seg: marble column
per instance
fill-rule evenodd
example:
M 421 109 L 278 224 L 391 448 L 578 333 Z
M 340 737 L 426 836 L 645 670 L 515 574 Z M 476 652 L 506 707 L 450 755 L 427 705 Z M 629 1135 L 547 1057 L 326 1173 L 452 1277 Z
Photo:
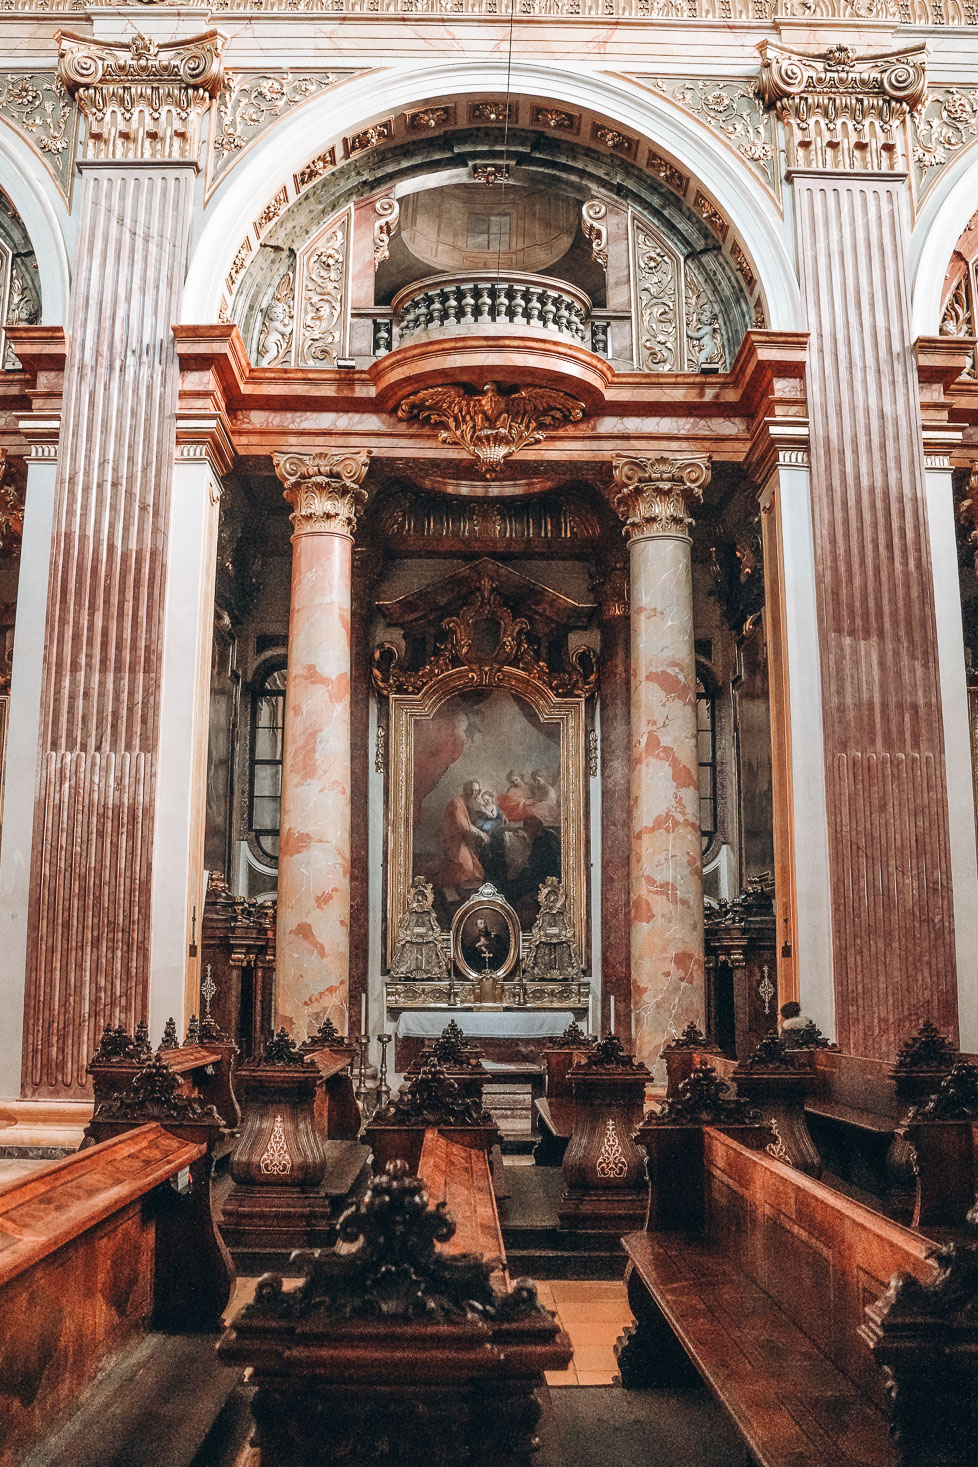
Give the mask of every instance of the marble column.
M 85 1067 L 106 1021 L 130 1026 L 148 1015 L 153 943 L 153 868 L 157 813 L 161 688 L 178 372 L 173 335 L 187 258 L 202 118 L 222 83 L 221 37 L 211 32 L 184 42 L 160 44 L 137 35 L 129 44 L 108 44 L 60 33 L 59 77 L 75 98 L 85 121 L 78 225 L 51 541 L 30 885 L 22 1089 L 25 1098 L 84 1096 L 88 1089 Z
M 799 276 L 810 334 L 807 383 L 811 442 L 811 504 L 825 766 L 837 1042 L 848 1053 L 883 1060 L 928 1016 L 948 1033 L 957 1033 L 956 968 L 948 789 L 932 549 L 930 541 L 919 384 L 911 331 L 907 253 L 910 206 L 904 148 L 906 115 L 926 96 L 925 47 L 860 57 L 847 46 L 811 56 L 764 42 L 760 92 L 785 126 Z
M 370 456 L 367 451 L 346 454 L 292 453 L 274 455 L 275 470 L 284 485 L 294 527 L 279 856 L 276 977 L 276 1023 L 300 1042 L 327 1017 L 346 1035 L 349 993 L 351 792 L 351 586 L 353 535 L 357 517 L 367 498 L 363 484 Z
M 630 933 L 634 1052 L 637 1059 L 664 1074 L 661 1047 L 692 1021 L 704 1025 L 704 946 L 695 659 L 691 570 L 690 505 L 698 500 L 710 474 L 709 460 L 702 457 L 644 459 L 619 455 L 614 461 L 613 505 L 624 522 L 630 552 L 631 820 L 630 889 Z

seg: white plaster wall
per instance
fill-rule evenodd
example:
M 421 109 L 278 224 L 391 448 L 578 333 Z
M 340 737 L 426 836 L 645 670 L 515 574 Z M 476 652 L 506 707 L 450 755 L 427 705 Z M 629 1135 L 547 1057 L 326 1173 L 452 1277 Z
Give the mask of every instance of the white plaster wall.
M 37 155 L 25 141 L 5 123 L 0 120 L 0 182 L 23 220 L 36 255 L 43 324 L 64 324 L 68 318 L 69 270 L 66 238 L 73 240 L 75 227 L 67 213 L 64 201 Z
M 57 462 L 52 459 L 29 462 L 14 644 L 0 864 L 0 1034 L 0 1100 L 19 1097 L 28 927 L 30 866 L 34 819 L 44 641 Z
M 823 726 L 809 470 L 800 467 L 781 467 L 779 496 L 784 577 L 783 591 L 787 657 L 797 919 L 794 939 L 802 1010 L 828 1035 L 835 1035 L 835 1010 Z
M 978 862 L 969 719 L 951 474 L 948 468 L 928 469 L 925 478 L 933 576 L 948 793 L 948 809 L 960 1041 L 961 1048 L 969 1053 L 978 1050 Z

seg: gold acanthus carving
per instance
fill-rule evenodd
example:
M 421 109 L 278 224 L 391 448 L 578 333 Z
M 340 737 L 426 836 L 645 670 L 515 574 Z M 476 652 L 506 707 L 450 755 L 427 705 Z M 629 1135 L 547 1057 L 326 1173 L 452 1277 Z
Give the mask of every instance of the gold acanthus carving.
M 504 394 L 490 381 L 479 396 L 463 386 L 440 386 L 415 392 L 402 401 L 397 411 L 397 417 L 440 425 L 439 442 L 458 444 L 475 459 L 486 479 L 496 478 L 506 460 L 521 449 L 544 441 L 545 431 L 581 420 L 585 414 L 585 405 L 562 391 L 543 388 L 524 387 Z
M 88 126 L 83 155 L 88 160 L 137 161 L 196 161 L 199 153 L 201 120 L 222 85 L 224 36 L 214 30 L 184 41 L 159 43 L 138 33 L 128 44 L 100 42 L 61 31 L 55 37 L 59 44 L 58 75 L 75 98 Z
M 272 455 L 275 471 L 284 486 L 284 497 L 292 506 L 291 518 L 295 534 L 322 532 L 353 536 L 358 516 L 366 503 L 368 495 L 363 485 L 371 455 L 369 450 L 345 453 L 289 453 Z
M 516 669 L 548 689 L 556 697 L 586 697 L 596 692 L 598 680 L 597 663 L 590 649 L 582 644 L 568 654 L 566 668 L 555 671 L 540 658 L 531 641 L 529 621 L 513 614 L 490 577 L 483 577 L 478 589 L 460 611 L 442 621 L 434 653 L 423 666 L 415 670 L 401 667 L 400 649 L 392 642 L 380 642 L 372 656 L 372 678 L 377 691 L 385 696 L 422 693 L 439 678 L 456 669 L 465 669 L 471 686 L 496 686 L 506 684 L 509 670 Z
M 660 535 L 688 536 L 693 523 L 689 505 L 701 501 L 703 489 L 710 480 L 711 462 L 708 456 L 646 458 L 618 455 L 613 460 L 612 504 L 624 523 L 624 532 L 629 539 Z
M 761 55 L 760 96 L 786 127 L 790 166 L 824 171 L 841 170 L 892 172 L 903 166 L 899 141 L 905 119 L 919 108 L 926 94 L 926 45 L 892 53 L 858 56 L 852 48 L 837 44 L 821 55 L 803 54 L 763 41 L 757 46 Z

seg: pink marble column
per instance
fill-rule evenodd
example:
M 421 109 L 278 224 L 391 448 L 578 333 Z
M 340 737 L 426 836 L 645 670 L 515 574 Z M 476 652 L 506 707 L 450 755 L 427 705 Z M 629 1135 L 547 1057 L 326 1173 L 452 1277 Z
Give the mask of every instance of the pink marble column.
M 691 1020 L 704 1024 L 704 966 L 702 877 L 689 507 L 710 477 L 708 458 L 648 459 L 618 456 L 614 461 L 613 504 L 624 522 L 630 548 L 631 650 L 631 808 L 630 929 L 633 1035 L 636 1058 L 661 1071 L 661 1047 Z
M 277 918 L 276 1019 L 299 1042 L 326 1017 L 343 1033 L 347 1032 L 349 975 L 351 774 L 350 716 L 350 635 L 352 536 L 367 494 L 362 486 L 370 454 L 359 452 L 347 454 L 281 454 L 273 459 L 293 512 L 293 559 L 285 717 Z

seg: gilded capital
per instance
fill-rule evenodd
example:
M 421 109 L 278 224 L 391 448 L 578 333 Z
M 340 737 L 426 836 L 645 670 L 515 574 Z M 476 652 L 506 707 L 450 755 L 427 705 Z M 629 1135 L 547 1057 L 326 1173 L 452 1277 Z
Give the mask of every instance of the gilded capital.
M 224 36 L 213 30 L 186 40 L 160 43 L 138 34 L 128 43 L 107 43 L 61 31 L 55 37 L 59 44 L 58 76 L 75 99 L 88 126 L 83 155 L 89 161 L 196 161 L 199 155 L 201 120 L 222 84 Z
M 907 115 L 921 106 L 926 94 L 926 44 L 896 52 L 857 56 L 852 48 L 839 44 L 818 55 L 802 54 L 762 40 L 758 47 L 762 60 L 759 82 L 760 97 L 786 127 L 789 166 L 820 171 L 846 170 L 887 173 L 900 170 L 906 163 L 901 154 L 902 127 Z
M 358 516 L 366 503 L 368 495 L 363 485 L 371 455 L 369 450 L 344 453 L 290 453 L 272 455 L 275 471 L 284 486 L 284 496 L 292 507 L 291 518 L 295 535 L 311 532 L 341 534 L 353 537 Z
M 662 457 L 652 458 L 617 455 L 613 461 L 612 505 L 624 523 L 624 532 L 629 540 L 657 535 L 688 536 L 693 523 L 689 509 L 702 499 L 702 490 L 710 480 L 711 464 L 708 456 L 692 456 L 681 458 Z

